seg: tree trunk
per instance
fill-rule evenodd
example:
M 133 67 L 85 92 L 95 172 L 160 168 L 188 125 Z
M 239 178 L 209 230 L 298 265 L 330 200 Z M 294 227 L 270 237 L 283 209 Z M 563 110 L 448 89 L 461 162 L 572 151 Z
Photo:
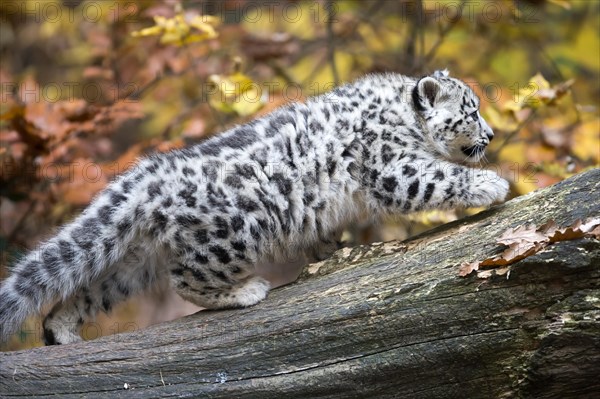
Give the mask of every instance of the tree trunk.
M 502 251 L 496 240 L 508 228 L 529 223 L 540 225 L 551 219 L 562 226 L 600 214 L 600 169 L 595 169 L 463 220 L 447 224 L 407 241 L 364 246 L 338 251 L 330 260 L 308 266 L 297 283 L 274 290 L 264 302 L 251 308 L 225 311 L 207 311 L 132 333 L 106 337 L 84 343 L 0 354 L 0 397 L 59 395 L 63 397 L 165 397 L 198 396 L 216 398 L 400 397 L 405 398 L 590 398 L 600 394 L 600 240 L 584 238 L 558 242 L 511 266 L 511 272 L 483 279 L 473 275 L 458 277 L 460 263 L 485 259 Z

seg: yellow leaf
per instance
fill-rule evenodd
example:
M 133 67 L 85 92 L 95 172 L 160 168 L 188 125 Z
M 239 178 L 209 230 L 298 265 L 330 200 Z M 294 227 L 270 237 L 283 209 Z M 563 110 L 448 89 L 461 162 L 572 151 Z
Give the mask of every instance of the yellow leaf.
M 153 18 L 155 22 L 156 25 L 163 27 L 167 25 L 168 20 L 166 17 L 160 16 L 154 16 Z
M 152 36 L 157 36 L 161 34 L 160 43 L 165 44 L 173 44 L 179 46 L 186 44 L 207 40 L 217 37 L 218 35 L 214 28 L 218 23 L 218 18 L 211 16 L 196 16 L 188 18 L 182 14 L 177 14 L 174 18 L 169 18 L 158 16 L 154 17 L 155 24 L 154 26 L 130 33 L 133 37 Z
M 218 75 L 211 75 L 208 80 L 213 83 L 217 87 L 218 93 L 223 99 L 223 102 L 234 98 L 241 93 L 241 91 L 238 84 L 237 84 L 226 76 Z
M 214 109 L 223 113 L 227 113 L 227 114 L 235 112 L 231 105 L 232 104 L 226 103 L 228 102 L 221 101 L 215 96 L 211 96 L 209 99 L 209 103 Z
M 232 108 L 238 115 L 242 116 L 246 116 L 251 115 L 258 111 L 264 104 L 261 94 L 259 90 L 255 88 L 245 91 L 239 99 L 232 104 Z
M 577 157 L 583 160 L 591 160 L 597 164 L 600 164 L 600 119 L 594 119 L 594 120 L 581 124 L 575 131 L 573 138 L 573 144 L 572 151 Z
M 200 31 L 207 33 L 211 32 L 216 34 L 214 27 L 219 25 L 220 21 L 215 16 L 204 15 L 206 16 L 195 16 L 189 20 L 189 25 L 195 28 Z
M 531 78 L 526 86 L 519 89 L 513 101 L 509 101 L 503 104 L 503 109 L 516 114 L 525 109 L 535 109 L 549 105 L 555 105 L 557 101 L 567 93 L 574 82 L 573 79 L 559 84 L 552 87 L 548 81 L 539 73 Z
M 160 41 L 160 43 L 165 44 L 175 44 L 179 45 L 182 41 L 181 35 L 175 32 L 166 32 L 161 36 Z
M 254 82 L 247 76 L 239 72 L 236 72 L 228 77 L 228 79 L 232 82 L 237 85 L 239 85 L 239 89 L 242 93 L 246 91 L 251 89 L 254 85 Z
M 528 161 L 526 155 L 525 156 L 527 147 L 525 141 L 518 141 L 510 143 L 503 146 L 500 151 L 498 155 L 499 159 L 506 162 L 510 163 L 514 163 L 517 165 L 525 165 Z
M 242 116 L 252 115 L 264 105 L 264 101 L 261 95 L 261 91 L 257 84 L 253 82 L 251 78 L 240 72 L 236 72 L 228 76 L 218 75 L 211 75 L 208 80 L 216 86 L 216 91 L 209 96 L 209 104 L 214 108 L 225 113 L 235 113 Z
M 517 103 L 521 108 L 527 106 L 533 108 L 537 108 L 544 104 L 543 98 L 547 98 L 553 95 L 551 91 L 549 82 L 539 73 L 538 73 L 529 80 L 528 85 L 519 90 L 518 99 Z
M 518 127 L 518 123 L 514 116 L 513 112 L 501 112 L 492 106 L 488 106 L 485 111 L 485 118 L 492 128 L 499 129 L 505 131 L 513 131 Z
M 130 34 L 134 37 L 160 35 L 164 29 L 160 26 L 156 25 L 148 28 L 145 28 L 139 31 L 135 31 Z

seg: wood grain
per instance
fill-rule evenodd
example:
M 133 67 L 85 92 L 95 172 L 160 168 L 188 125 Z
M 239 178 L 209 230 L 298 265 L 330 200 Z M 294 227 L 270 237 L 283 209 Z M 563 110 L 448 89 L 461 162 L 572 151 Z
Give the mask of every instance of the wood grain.
M 106 337 L 80 344 L 0 353 L 0 397 L 110 397 L 147 398 L 157 397 L 266 398 L 352 397 L 409 398 L 591 398 L 600 395 L 600 241 L 590 238 L 560 242 L 514 265 L 510 274 L 481 280 L 475 276 L 457 277 L 460 263 L 483 259 L 501 251 L 494 240 L 508 228 L 527 223 L 542 224 L 551 219 L 562 225 L 600 214 L 600 169 L 594 169 L 548 188 L 517 199 L 474 216 L 441 227 L 402 243 L 393 242 L 340 250 L 328 261 L 307 267 L 297 283 L 272 291 L 267 300 L 253 308 L 223 311 L 206 311 L 137 332 Z

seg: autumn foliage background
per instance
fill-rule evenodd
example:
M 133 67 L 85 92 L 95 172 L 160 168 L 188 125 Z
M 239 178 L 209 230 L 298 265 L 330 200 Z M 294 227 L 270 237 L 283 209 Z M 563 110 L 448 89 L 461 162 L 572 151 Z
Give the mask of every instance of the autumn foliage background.
M 515 197 L 559 181 L 600 163 L 600 2 L 551 0 L 319 1 L 261 1 L 239 0 L 209 1 L 59 1 L 0 1 L 0 163 L 0 277 L 5 277 L 13 261 L 79 213 L 99 190 L 143 155 L 197 143 L 231 126 L 261 116 L 289 101 L 300 101 L 371 72 L 393 71 L 417 76 L 448 67 L 453 75 L 469 81 L 482 98 L 482 113 L 497 133 L 482 166 L 497 168 L 511 183 L 511 196 Z M 87 337 L 138 328 L 194 311 L 171 293 L 153 293 L 129 302 L 112 315 L 84 328 Z M 404 238 L 479 209 L 456 212 L 427 212 L 374 225 L 366 223 L 352 227 L 343 237 L 351 244 Z M 39 320 L 34 319 L 9 343 L 9 349 L 39 345 Z

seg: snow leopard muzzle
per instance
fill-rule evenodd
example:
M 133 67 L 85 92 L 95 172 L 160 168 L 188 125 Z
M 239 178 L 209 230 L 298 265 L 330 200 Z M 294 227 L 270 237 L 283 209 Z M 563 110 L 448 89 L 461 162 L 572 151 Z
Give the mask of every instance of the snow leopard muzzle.
M 466 155 L 468 157 L 472 157 L 481 154 L 485 151 L 486 145 L 477 144 L 469 147 L 461 147 L 461 149 L 462 153 Z

